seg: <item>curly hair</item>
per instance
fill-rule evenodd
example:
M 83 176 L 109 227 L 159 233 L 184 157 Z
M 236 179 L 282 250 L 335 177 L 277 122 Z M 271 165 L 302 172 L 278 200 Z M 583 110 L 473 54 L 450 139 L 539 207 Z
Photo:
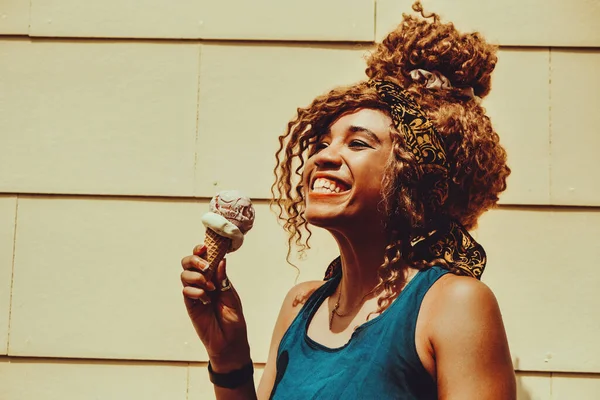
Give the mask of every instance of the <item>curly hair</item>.
M 506 189 L 506 180 L 511 171 L 506 164 L 506 153 L 499 142 L 499 138 L 478 99 L 465 94 L 465 88 L 472 88 L 475 95 L 482 99 L 490 92 L 491 74 L 497 62 L 496 47 L 489 44 L 477 33 L 460 33 L 452 23 L 441 23 L 438 14 L 426 15 L 418 1 L 412 7 L 421 17 L 404 14 L 401 24 L 379 44 L 367 60 L 366 76 L 370 79 L 387 80 L 395 83 L 409 91 L 438 130 L 445 145 L 450 166 L 449 177 L 449 194 L 442 213 L 460 222 L 469 230 L 475 228 L 479 216 L 497 203 L 499 194 Z M 289 122 L 286 133 L 279 137 L 280 146 L 276 154 L 275 181 L 271 189 L 274 204 L 288 234 L 288 262 L 293 245 L 302 253 L 309 248 L 310 230 L 304 217 L 305 201 L 302 191 L 302 171 L 312 145 L 342 115 L 364 108 L 377 109 L 389 115 L 387 104 L 380 99 L 375 89 L 363 81 L 351 86 L 336 88 L 316 98 L 308 107 L 298 108 L 296 117 Z M 382 205 L 388 218 L 386 228 L 389 240 L 378 271 L 379 283 L 371 293 L 384 293 L 379 300 L 379 312 L 383 311 L 399 293 L 404 284 L 403 271 L 406 265 L 422 268 L 444 261 L 439 259 L 428 263 L 411 257 L 409 245 L 411 232 L 424 227 L 427 219 L 419 193 L 419 168 L 411 152 L 406 149 L 404 138 L 396 129 L 390 127 L 393 147 L 393 156 L 386 167 L 382 183 Z M 445 90 L 429 90 L 411 78 L 410 72 L 415 69 L 438 71 L 449 79 L 454 88 Z

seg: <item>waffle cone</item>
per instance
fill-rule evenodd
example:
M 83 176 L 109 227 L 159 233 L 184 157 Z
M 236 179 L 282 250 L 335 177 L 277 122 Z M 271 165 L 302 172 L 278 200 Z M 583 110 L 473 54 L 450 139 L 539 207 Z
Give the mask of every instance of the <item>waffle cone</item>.
M 226 254 L 230 247 L 231 243 L 231 239 L 220 235 L 211 229 L 207 228 L 205 236 L 205 244 L 207 248 L 207 260 L 209 264 L 209 268 L 215 271 L 219 263 L 223 258 Z

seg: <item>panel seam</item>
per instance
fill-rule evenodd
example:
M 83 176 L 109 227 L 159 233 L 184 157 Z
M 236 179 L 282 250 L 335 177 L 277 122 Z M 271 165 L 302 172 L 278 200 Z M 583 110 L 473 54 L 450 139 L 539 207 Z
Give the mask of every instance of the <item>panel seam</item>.
M 200 42 L 198 45 L 198 57 L 197 82 L 196 116 L 195 132 L 194 151 L 194 169 L 193 173 L 192 194 L 195 198 L 198 192 L 197 183 L 197 173 L 198 157 L 199 133 L 200 105 L 200 101 L 201 61 L 201 57 L 202 45 Z
M 190 382 L 190 377 L 191 363 L 188 362 L 187 364 L 186 383 L 186 400 L 189 400 Z
M 552 175 L 552 137 L 553 133 L 552 116 L 552 47 L 548 47 L 548 91 L 549 89 L 548 96 L 548 146 L 549 155 L 548 164 L 548 197 L 550 205 L 554 204 L 553 197 L 553 191 L 552 184 L 553 186 Z
M 30 37 L 31 37 L 31 28 L 32 10 L 32 6 L 33 0 L 30 0 L 29 3 L 29 7 L 28 24 L 28 29 L 27 36 Z
M 374 10 L 373 30 L 373 42 L 377 43 L 377 0 L 373 0 Z
M 11 326 L 12 320 L 13 298 L 14 279 L 15 273 L 16 244 L 17 238 L 17 230 L 18 214 L 19 198 L 20 197 L 16 196 L 15 201 L 15 213 L 14 222 L 13 241 L 12 254 L 11 277 L 10 291 L 9 302 L 8 319 L 7 334 L 7 356 L 10 352 L 10 346 Z

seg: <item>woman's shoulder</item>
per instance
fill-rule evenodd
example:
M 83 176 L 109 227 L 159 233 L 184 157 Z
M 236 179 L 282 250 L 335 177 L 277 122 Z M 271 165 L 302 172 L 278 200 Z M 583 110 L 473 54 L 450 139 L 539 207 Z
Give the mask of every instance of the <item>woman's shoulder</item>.
M 474 301 L 481 301 L 485 302 L 496 301 L 495 297 L 492 291 L 486 284 L 479 280 L 471 277 L 456 275 L 452 273 L 447 273 L 439 279 L 439 282 L 433 286 L 433 293 L 438 301 L 442 303 L 449 303 L 448 307 L 454 307 L 463 303 L 470 303 Z
M 315 281 L 308 281 L 297 284 L 289 290 L 283 302 L 282 309 L 282 313 L 285 313 L 286 317 L 290 317 L 293 319 L 315 291 L 321 287 L 326 281 Z
M 434 332 L 439 338 L 450 337 L 454 335 L 467 334 L 470 329 L 477 330 L 483 326 L 502 325 L 500 309 L 496 298 L 491 289 L 484 283 L 474 278 L 456 275 L 449 273 L 443 276 L 431 289 L 427 296 L 428 307 L 430 320 L 435 328 Z
M 428 322 L 426 338 L 431 347 L 432 357 L 435 361 L 436 374 L 440 396 L 445 398 L 449 392 L 456 393 L 459 398 L 471 398 L 476 393 L 495 393 L 495 398 L 514 398 L 514 374 L 504 326 L 499 306 L 495 296 L 490 288 L 482 282 L 474 278 L 445 274 L 432 289 L 432 302 L 429 308 Z

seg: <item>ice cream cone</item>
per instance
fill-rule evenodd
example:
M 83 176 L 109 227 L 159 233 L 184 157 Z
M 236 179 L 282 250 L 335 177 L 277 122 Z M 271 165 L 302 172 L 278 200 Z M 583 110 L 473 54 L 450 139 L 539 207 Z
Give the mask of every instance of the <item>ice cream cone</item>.
M 209 205 L 209 211 L 202 216 L 202 222 L 206 228 L 205 239 L 205 244 L 207 248 L 207 252 L 206 256 L 209 263 L 209 268 L 215 271 L 219 263 L 228 252 L 233 252 L 240 248 L 244 240 L 244 236 L 252 227 L 254 222 L 255 212 L 250 199 L 242 194 L 238 191 L 221 191 L 210 200 Z
M 231 239 L 220 235 L 211 229 L 207 227 L 205 237 L 205 244 L 207 248 L 207 260 L 209 264 L 209 268 L 215 271 L 219 263 L 224 257 L 228 251 L 231 245 Z

